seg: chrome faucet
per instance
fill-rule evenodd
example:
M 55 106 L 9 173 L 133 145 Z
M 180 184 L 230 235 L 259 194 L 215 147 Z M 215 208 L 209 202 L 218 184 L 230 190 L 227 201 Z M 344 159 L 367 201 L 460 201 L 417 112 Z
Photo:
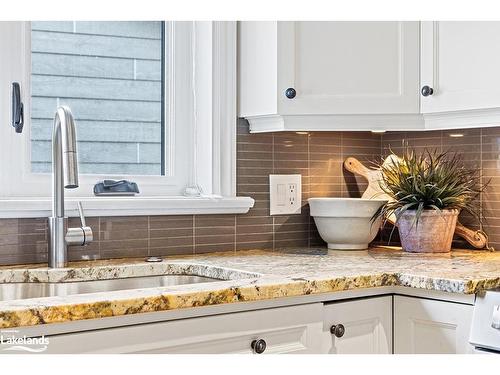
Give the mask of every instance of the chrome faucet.
M 93 241 L 92 229 L 86 225 L 81 202 L 78 202 L 78 207 L 81 223 L 81 227 L 75 228 L 67 228 L 67 218 L 65 218 L 64 199 L 64 188 L 73 189 L 79 187 L 78 172 L 78 165 L 76 143 L 76 134 L 73 116 L 69 107 L 65 106 L 61 106 L 57 110 L 55 114 L 52 138 L 52 170 L 53 178 L 52 191 L 53 195 L 52 200 L 52 215 L 49 219 L 49 254 L 48 261 L 49 267 L 54 268 L 65 267 L 67 262 L 67 245 L 77 245 L 84 246 Z

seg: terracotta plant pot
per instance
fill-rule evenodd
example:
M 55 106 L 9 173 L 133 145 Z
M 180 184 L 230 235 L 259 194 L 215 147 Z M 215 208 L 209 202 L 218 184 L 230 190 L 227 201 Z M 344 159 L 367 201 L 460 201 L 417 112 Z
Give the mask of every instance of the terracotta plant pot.
M 458 210 L 442 210 L 441 212 L 434 210 L 426 210 L 422 212 L 418 225 L 414 223 L 416 211 L 412 210 L 408 210 L 401 216 L 397 222 L 401 243 L 403 250 L 410 252 L 427 253 L 441 253 L 450 252 L 453 237 L 459 212 Z

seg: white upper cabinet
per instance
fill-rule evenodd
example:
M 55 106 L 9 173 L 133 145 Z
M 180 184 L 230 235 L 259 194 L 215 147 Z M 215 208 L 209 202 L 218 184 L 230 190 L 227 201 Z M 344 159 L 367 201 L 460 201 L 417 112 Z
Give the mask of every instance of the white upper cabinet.
M 277 27 L 278 37 L 278 83 L 277 92 L 279 113 L 288 115 L 323 114 L 361 114 L 418 113 L 418 23 L 414 22 L 280 22 Z M 292 99 L 287 93 L 287 88 L 293 88 L 297 95 Z
M 423 113 L 429 113 L 470 110 L 479 110 L 489 108 L 500 108 L 500 22 L 492 22 L 451 21 L 447 22 L 421 22 L 422 37 L 421 44 L 421 81 L 422 87 L 427 86 L 433 89 L 432 95 L 422 96 L 421 103 L 421 109 Z
M 266 126 L 279 130 L 294 130 L 305 127 L 303 116 L 321 115 L 307 125 L 308 130 L 326 130 L 324 126 L 340 129 L 352 129 L 367 130 L 380 128 L 372 120 L 369 124 L 359 117 L 354 121 L 345 115 L 362 115 L 368 121 L 367 115 L 378 115 L 395 114 L 419 114 L 419 22 L 240 22 L 239 35 L 239 75 L 240 79 L 239 112 L 241 117 L 247 118 L 255 131 L 265 130 Z
M 320 22 L 239 22 L 239 115 L 248 119 L 251 132 L 290 130 L 418 130 L 500 126 L 500 22 L 479 21 L 411 22 Z

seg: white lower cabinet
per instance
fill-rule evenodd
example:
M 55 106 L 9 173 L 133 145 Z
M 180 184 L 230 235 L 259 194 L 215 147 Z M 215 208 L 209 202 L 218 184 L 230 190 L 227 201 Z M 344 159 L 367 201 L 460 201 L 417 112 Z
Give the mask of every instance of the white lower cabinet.
M 384 296 L 350 301 L 325 304 L 324 309 L 324 319 L 323 330 L 324 334 L 323 347 L 323 353 L 340 354 L 392 354 L 392 296 Z
M 474 348 L 468 343 L 473 309 L 472 305 L 413 297 L 386 295 L 334 302 L 320 303 L 257 310 L 142 324 L 49 336 L 48 353 L 55 353 L 218 353 L 250 353 L 260 351 L 264 353 L 358 354 L 423 353 L 471 353 Z
M 418 298 L 394 296 L 394 354 L 437 354 L 452 353 L 462 354 L 471 353 L 473 349 L 469 342 L 469 336 L 472 318 L 473 306 L 463 304 Z
M 317 353 L 321 352 L 322 318 L 322 303 L 227 314 L 116 328 L 105 329 L 93 331 L 49 336 L 48 353 L 193 353 L 197 354 L 230 353 L 253 353 L 252 342 L 259 339 L 259 349 L 265 348 L 264 353 Z

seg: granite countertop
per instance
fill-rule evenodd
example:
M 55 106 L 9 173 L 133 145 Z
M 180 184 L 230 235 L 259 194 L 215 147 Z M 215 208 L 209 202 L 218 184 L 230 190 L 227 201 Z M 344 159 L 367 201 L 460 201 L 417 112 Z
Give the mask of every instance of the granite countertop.
M 8 266 L 0 267 L 0 283 L 31 282 L 67 282 L 169 274 L 191 274 L 225 279 L 221 281 L 197 284 L 115 291 L 86 294 L 18 300 L 0 301 L 0 328 L 5 328 L 71 321 L 220 304 L 269 299 L 383 286 L 401 286 L 456 293 L 472 294 L 482 290 L 500 287 L 500 252 L 456 250 L 449 254 L 408 254 L 397 248 L 381 247 L 363 251 L 341 251 L 328 253 L 325 249 L 290 249 L 278 251 L 244 251 L 180 257 L 170 257 L 159 263 L 147 263 L 142 259 L 130 259 L 77 262 L 70 264 L 68 268 L 54 270 L 42 265 Z

